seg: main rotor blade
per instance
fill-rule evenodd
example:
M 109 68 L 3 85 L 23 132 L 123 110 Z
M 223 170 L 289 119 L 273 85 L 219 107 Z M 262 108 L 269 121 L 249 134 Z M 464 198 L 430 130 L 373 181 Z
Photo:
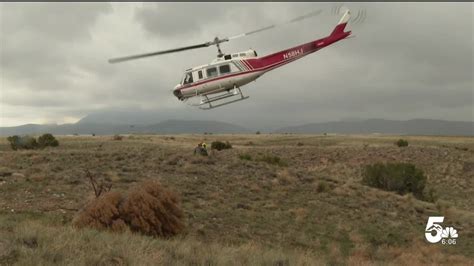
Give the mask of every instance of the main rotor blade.
M 226 38 L 228 40 L 234 39 L 246 36 L 260 32 L 274 28 L 278 26 L 284 25 L 303 20 L 304 19 L 318 15 L 323 11 L 321 10 L 316 10 L 307 14 L 297 17 L 285 22 L 277 24 L 275 24 L 264 27 L 245 33 L 233 36 Z
M 177 52 L 194 49 L 203 48 L 212 45 L 212 43 L 210 42 L 206 42 L 206 43 L 195 45 L 178 48 L 160 51 L 148 53 L 129 56 L 117 58 L 109 59 L 109 63 L 116 63 L 147 57 L 165 54 Z

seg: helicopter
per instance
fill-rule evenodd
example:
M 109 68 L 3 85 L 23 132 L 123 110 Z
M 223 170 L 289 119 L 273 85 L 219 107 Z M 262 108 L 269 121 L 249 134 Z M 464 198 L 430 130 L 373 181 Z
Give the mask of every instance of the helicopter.
M 332 32 L 326 37 L 280 51 L 267 55 L 259 57 L 256 51 L 251 49 L 245 51 L 228 54 L 224 54 L 220 48 L 220 44 L 235 39 L 268 30 L 276 27 L 276 24 L 245 33 L 221 39 L 216 37 L 211 41 L 200 44 L 150 53 L 142 54 L 110 59 L 108 63 L 115 63 L 153 56 L 166 54 L 207 47 L 215 45 L 217 48 L 217 57 L 211 63 L 187 69 L 185 71 L 180 83 L 174 87 L 173 94 L 181 101 L 186 101 L 191 98 L 200 97 L 201 99 L 199 103 L 190 105 L 206 110 L 211 109 L 236 102 L 245 100 L 249 98 L 242 93 L 241 87 L 251 82 L 256 80 L 264 74 L 272 70 L 292 62 L 339 41 L 347 38 L 351 35 L 351 31 L 344 31 L 351 15 L 350 11 L 346 10 Z M 291 23 L 317 15 L 322 11 L 318 10 L 293 19 L 285 23 Z

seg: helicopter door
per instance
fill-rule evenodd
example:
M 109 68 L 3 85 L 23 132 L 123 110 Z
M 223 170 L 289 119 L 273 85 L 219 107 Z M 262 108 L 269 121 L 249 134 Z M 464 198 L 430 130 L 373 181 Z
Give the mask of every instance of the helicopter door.
M 225 64 L 219 66 L 219 71 L 220 75 L 227 75 L 232 73 L 239 72 L 239 69 L 233 64 Z M 236 81 L 236 78 L 234 77 L 229 77 L 225 79 L 225 81 L 224 86 L 227 88 L 232 88 Z

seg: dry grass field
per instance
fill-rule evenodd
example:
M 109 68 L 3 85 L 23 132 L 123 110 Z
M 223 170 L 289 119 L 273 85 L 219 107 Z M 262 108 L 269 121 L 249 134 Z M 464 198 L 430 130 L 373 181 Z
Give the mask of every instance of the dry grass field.
M 12 151 L 5 138 L 0 138 L 0 264 L 41 265 L 244 265 L 394 265 L 473 264 L 474 257 L 474 138 L 408 136 L 409 147 L 400 148 L 393 144 L 400 136 L 283 135 L 230 135 L 129 135 L 118 141 L 111 136 L 58 136 L 59 147 L 40 150 Z M 111 182 L 113 191 L 125 191 L 138 181 L 155 178 L 180 196 L 185 217 L 185 231 L 172 239 L 159 239 L 132 233 L 117 233 L 74 228 L 71 224 L 78 211 L 95 196 L 85 173 L 87 169 L 100 181 Z M 432 202 L 421 201 L 410 195 L 400 195 L 365 186 L 361 183 L 363 166 L 376 162 L 411 162 L 424 171 L 427 178 L 427 188 L 434 191 L 437 198 Z M 443 226 L 453 225 L 460 233 L 456 245 L 429 244 L 423 236 L 428 216 L 445 215 Z M 204 140 L 209 144 L 215 140 L 231 142 L 233 149 L 211 152 L 208 158 L 193 154 L 194 146 Z M 276 156 L 281 160 L 266 160 Z

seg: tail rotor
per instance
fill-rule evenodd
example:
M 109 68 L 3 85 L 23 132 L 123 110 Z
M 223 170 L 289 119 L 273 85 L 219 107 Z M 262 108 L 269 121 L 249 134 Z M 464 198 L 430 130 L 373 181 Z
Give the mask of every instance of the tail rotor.
M 358 25 L 362 24 L 365 20 L 367 16 L 367 13 L 365 9 L 359 9 L 356 15 L 350 18 L 349 23 L 353 25 Z M 332 7 L 331 12 L 334 15 L 340 16 L 341 15 L 349 9 L 343 4 L 339 4 Z M 354 12 L 353 12 L 354 14 L 356 13 Z
M 362 24 L 365 20 L 367 15 L 366 14 L 366 10 L 364 9 L 358 11 L 356 16 L 349 21 L 354 25 Z

